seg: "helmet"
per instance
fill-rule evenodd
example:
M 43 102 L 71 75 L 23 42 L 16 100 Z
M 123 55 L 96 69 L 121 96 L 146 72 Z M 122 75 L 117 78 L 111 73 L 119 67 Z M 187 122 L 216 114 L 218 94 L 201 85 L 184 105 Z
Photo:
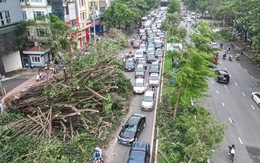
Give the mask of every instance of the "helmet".
M 96 152 L 97 151 L 101 149 L 98 147 L 95 148 Z
M 235 146 L 236 145 L 232 144 L 232 148 L 235 148 Z

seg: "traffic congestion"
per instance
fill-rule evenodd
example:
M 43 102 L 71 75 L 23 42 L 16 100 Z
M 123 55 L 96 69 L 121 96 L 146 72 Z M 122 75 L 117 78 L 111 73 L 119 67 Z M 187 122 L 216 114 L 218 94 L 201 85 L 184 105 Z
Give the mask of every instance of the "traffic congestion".
M 132 48 L 126 50 L 120 54 L 122 59 L 123 67 L 126 76 L 131 80 L 132 86 L 133 99 L 129 102 L 131 102 L 128 115 L 122 125 L 114 145 L 112 158 L 110 154 L 108 162 L 119 163 L 126 162 L 130 163 L 135 161 L 147 163 L 152 160 L 153 152 L 152 145 L 153 147 L 153 140 L 156 110 L 158 99 L 159 89 L 162 72 L 163 59 L 164 55 L 165 32 L 160 29 L 162 21 L 166 18 L 166 10 L 159 8 L 150 13 L 150 14 L 142 18 L 138 30 L 132 35 L 131 44 Z

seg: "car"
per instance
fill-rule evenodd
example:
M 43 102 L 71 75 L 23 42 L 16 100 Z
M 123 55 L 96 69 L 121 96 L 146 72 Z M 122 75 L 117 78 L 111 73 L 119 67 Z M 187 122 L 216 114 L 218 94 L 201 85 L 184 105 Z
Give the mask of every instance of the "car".
M 141 43 L 142 42 L 138 39 L 137 39 L 133 41 L 132 46 L 134 48 L 139 48 Z
M 136 78 L 135 83 L 133 85 L 133 93 L 136 94 L 144 94 L 144 93 L 147 88 L 147 84 L 145 84 L 145 82 L 144 78 Z
M 146 71 L 147 67 L 147 66 L 145 58 L 138 58 L 137 60 L 137 64 L 143 64 L 145 68 Z
M 161 57 L 163 57 L 163 50 L 161 48 L 157 48 L 155 51 L 155 56 L 156 58 Z
M 148 51 L 153 50 L 154 52 L 155 48 L 155 45 L 152 43 L 148 43 L 147 50 Z M 148 52 L 147 51 L 147 53 L 148 53 Z
M 151 62 L 156 61 L 156 59 L 154 53 L 151 52 L 150 54 L 148 51 L 147 56 L 147 63 L 153 63 Z
M 187 17 L 187 22 L 191 22 L 191 18 L 189 17 Z
M 154 73 L 158 73 L 158 75 L 160 71 L 160 67 L 159 62 L 152 62 L 152 63 L 149 70 L 149 74 Z
M 154 42 L 153 38 L 150 37 L 150 39 L 148 36 L 147 41 L 148 44 L 153 44 Z
M 142 77 L 140 78 L 145 78 L 145 66 L 143 64 L 139 64 L 136 66 L 135 73 L 135 78 Z
M 215 78 L 216 81 L 220 83 L 224 83 L 228 84 L 230 80 L 230 77 L 227 71 L 225 70 L 215 70 L 215 74 L 218 76 Z
M 155 37 L 154 40 L 155 44 L 157 42 L 161 42 L 161 41 L 160 37 Z
M 149 77 L 148 82 L 150 87 L 158 87 L 159 85 L 160 78 L 158 73 L 151 73 Z
M 125 58 L 124 65 L 124 70 L 127 72 L 131 72 L 135 71 L 135 62 L 133 58 L 127 58 L 126 60 Z
M 259 108 L 260 106 L 260 92 L 253 92 L 251 96 L 254 101 L 255 101 Z
M 143 50 L 138 49 L 138 50 L 135 51 L 135 56 L 136 60 L 138 58 L 143 58 L 144 57 Z
M 210 45 L 214 47 L 217 47 L 217 43 L 214 39 L 211 43 L 210 41 Z
M 141 44 L 139 48 L 139 50 L 143 51 L 144 54 L 146 54 L 146 45 L 145 44 Z
M 145 127 L 146 121 L 146 117 L 144 115 L 140 114 L 134 114 L 130 116 L 130 117 L 124 125 L 123 125 L 118 137 L 118 140 L 119 144 L 127 145 L 131 145 L 132 143 L 133 142 L 137 140 L 142 131 Z
M 155 91 L 149 90 L 147 90 L 147 92 L 146 90 L 142 99 L 141 105 L 141 109 L 144 111 L 152 111 L 154 109 L 155 99 Z
M 163 42 L 162 41 L 158 41 L 156 42 L 155 43 L 155 49 L 162 48 L 163 46 Z
M 128 162 L 126 163 L 150 163 L 150 144 L 145 142 L 142 142 L 134 141 L 131 146 L 129 153 Z

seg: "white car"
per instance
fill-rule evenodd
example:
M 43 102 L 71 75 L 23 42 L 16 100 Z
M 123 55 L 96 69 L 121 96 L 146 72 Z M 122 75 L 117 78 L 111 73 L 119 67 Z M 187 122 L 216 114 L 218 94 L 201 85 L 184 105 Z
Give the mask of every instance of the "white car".
M 259 108 L 260 106 L 260 92 L 253 92 L 251 96 L 254 101 L 255 101 Z
M 160 80 L 159 75 L 158 73 L 151 73 L 149 77 L 149 78 L 148 82 L 150 87 L 154 87 L 152 86 L 158 87 L 159 83 Z
M 161 41 L 160 37 L 155 37 L 154 40 L 154 42 L 161 42 Z
M 150 90 L 147 90 L 147 92 L 146 90 L 142 99 L 141 106 L 142 110 L 147 111 L 152 111 L 154 109 L 155 99 L 155 92 Z
M 217 42 L 213 41 L 209 43 L 211 44 L 211 45 L 215 47 L 217 47 Z
M 134 81 L 136 82 L 133 84 L 133 93 L 136 94 L 144 94 L 144 92 L 145 92 L 147 88 L 147 84 L 145 84 L 145 80 L 142 78 L 138 78 Z
M 187 19 L 187 22 L 191 22 L 191 18 L 189 16 Z
M 135 58 L 143 58 L 144 57 L 143 50 L 139 50 L 141 49 L 137 50 L 136 50 L 135 54 Z

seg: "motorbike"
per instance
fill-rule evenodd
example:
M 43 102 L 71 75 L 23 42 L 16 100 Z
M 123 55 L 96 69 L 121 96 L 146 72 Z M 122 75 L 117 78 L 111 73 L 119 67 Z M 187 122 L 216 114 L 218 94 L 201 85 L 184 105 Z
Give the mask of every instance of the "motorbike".
M 229 55 L 229 61 L 232 61 L 232 57 L 233 56 Z
M 229 150 L 230 162 L 233 163 L 234 162 L 235 148 L 230 146 L 228 146 Z
M 240 59 L 240 54 L 236 54 L 235 58 L 238 62 Z
M 226 58 L 226 53 L 224 53 L 223 56 L 223 60 L 227 59 Z

